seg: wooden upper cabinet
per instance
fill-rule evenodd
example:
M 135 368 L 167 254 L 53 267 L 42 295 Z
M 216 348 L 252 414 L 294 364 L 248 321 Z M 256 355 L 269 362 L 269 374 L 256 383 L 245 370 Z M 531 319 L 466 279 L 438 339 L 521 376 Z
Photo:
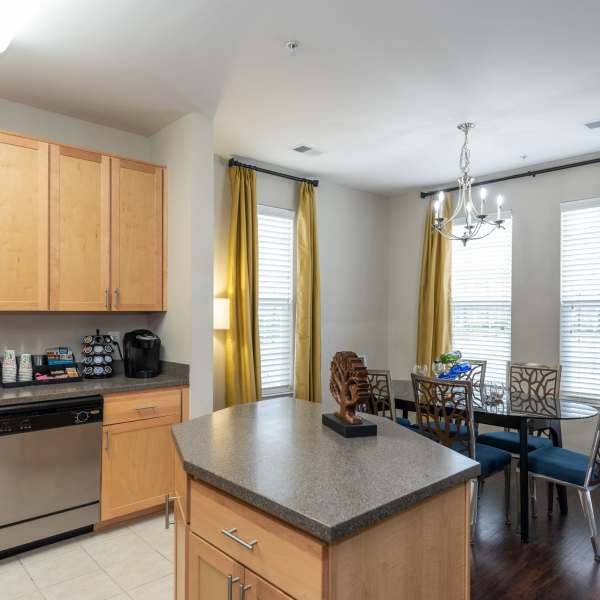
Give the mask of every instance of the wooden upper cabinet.
M 112 236 L 111 241 L 111 286 L 113 294 L 112 309 L 120 311 L 162 311 L 163 307 L 163 168 L 116 158 L 111 158 L 111 185 L 112 189 L 111 204 Z
M 110 309 L 110 160 L 107 156 L 64 146 L 52 145 L 50 149 L 50 310 L 81 311 L 105 311 Z
M 48 306 L 48 177 L 49 151 L 47 143 L 0 133 L 0 310 L 47 310 Z

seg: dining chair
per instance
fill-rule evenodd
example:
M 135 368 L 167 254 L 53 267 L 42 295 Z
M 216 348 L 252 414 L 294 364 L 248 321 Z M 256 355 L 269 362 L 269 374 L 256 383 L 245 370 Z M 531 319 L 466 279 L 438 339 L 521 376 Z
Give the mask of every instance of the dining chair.
M 506 520 L 510 521 L 510 498 L 511 454 L 501 449 L 476 443 L 473 410 L 473 383 L 469 380 L 442 380 L 413 374 L 411 375 L 417 416 L 417 424 L 422 434 L 452 449 L 470 457 L 480 463 L 481 471 L 476 483 L 473 487 L 471 525 L 473 531 L 477 518 L 477 506 L 482 481 L 497 472 L 504 471 L 505 481 L 505 508 Z M 468 432 L 467 436 L 462 435 L 463 427 Z
M 507 386 L 509 390 L 510 411 L 526 413 L 542 419 L 557 419 L 560 415 L 560 401 L 559 397 L 561 369 L 561 365 L 546 365 L 531 363 L 517 363 L 507 362 Z M 498 431 L 480 434 L 477 442 L 500 448 L 518 456 L 520 445 L 519 434 L 515 431 Z M 540 428 L 537 435 L 528 435 L 528 448 L 530 452 L 545 447 L 552 446 L 552 441 L 548 438 L 540 435 L 544 429 Z
M 392 381 L 390 372 L 387 370 L 381 370 L 367 369 L 367 376 L 371 392 L 370 401 L 370 406 L 367 412 L 388 418 L 396 422 L 396 415 L 395 402 L 392 390 Z
M 509 391 L 510 410 L 527 414 L 544 419 L 557 419 L 560 415 L 560 401 L 559 394 L 560 388 L 561 366 L 514 362 L 508 361 L 507 366 L 507 387 Z M 515 431 L 506 430 L 483 433 L 477 436 L 478 443 L 496 447 L 511 453 L 514 460 L 518 460 L 520 452 L 520 440 L 519 433 Z M 552 447 L 554 442 L 548 437 L 543 435 L 545 428 L 536 429 L 533 424 L 527 440 L 529 453 L 544 448 Z M 532 509 L 532 516 L 536 517 L 536 497 L 535 482 L 531 479 L 530 490 Z M 552 490 L 549 488 L 548 499 L 549 504 L 548 511 L 552 512 Z
M 595 560 L 600 562 L 599 540 L 591 493 L 600 489 L 600 417 L 597 424 L 591 450 L 589 455 L 572 451 L 564 448 L 552 446 L 542 448 L 528 454 L 528 468 L 531 478 L 544 480 L 552 484 L 575 488 L 578 492 L 584 514 L 588 522 L 592 546 Z
M 485 379 L 487 364 L 487 360 L 469 359 L 463 359 L 463 361 L 471 365 L 471 369 L 459 377 L 459 379 L 467 379 L 471 381 L 473 385 L 473 400 L 474 406 L 483 406 L 483 392 L 485 388 Z

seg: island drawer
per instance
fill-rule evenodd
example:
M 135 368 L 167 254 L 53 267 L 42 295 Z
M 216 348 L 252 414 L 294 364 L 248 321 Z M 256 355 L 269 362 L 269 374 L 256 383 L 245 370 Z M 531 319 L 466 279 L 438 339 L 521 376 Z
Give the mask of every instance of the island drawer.
M 108 394 L 104 396 L 104 425 L 114 424 L 167 416 L 181 416 L 181 390 L 177 388 L 165 388 L 139 392 Z
M 193 532 L 288 594 L 300 600 L 321 600 L 327 597 L 326 581 L 327 577 L 327 546 L 320 541 L 234 498 L 200 482 L 191 481 L 190 526 Z

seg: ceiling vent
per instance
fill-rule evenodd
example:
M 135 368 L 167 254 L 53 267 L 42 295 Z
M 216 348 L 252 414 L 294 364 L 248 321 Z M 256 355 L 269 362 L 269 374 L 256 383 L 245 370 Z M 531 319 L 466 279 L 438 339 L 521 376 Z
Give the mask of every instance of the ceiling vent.
M 590 129 L 596 129 L 600 128 L 600 121 L 596 121 L 594 122 L 586 123 L 585 126 Z
M 306 153 L 312 150 L 312 148 L 306 145 L 299 145 L 295 147 L 294 146 L 293 151 L 300 153 Z
M 297 152 L 306 156 L 320 156 L 323 152 L 312 147 L 305 145 L 299 145 L 291 149 L 296 152 Z

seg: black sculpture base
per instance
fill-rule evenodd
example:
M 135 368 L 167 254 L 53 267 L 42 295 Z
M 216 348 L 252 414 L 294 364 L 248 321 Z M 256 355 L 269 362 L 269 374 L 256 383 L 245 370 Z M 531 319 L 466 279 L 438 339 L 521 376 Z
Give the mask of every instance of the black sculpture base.
M 377 436 L 377 425 L 364 419 L 363 418 L 361 424 L 352 425 L 345 422 L 333 413 L 326 414 L 322 414 L 322 424 L 330 428 L 341 436 L 348 438 L 372 436 Z

